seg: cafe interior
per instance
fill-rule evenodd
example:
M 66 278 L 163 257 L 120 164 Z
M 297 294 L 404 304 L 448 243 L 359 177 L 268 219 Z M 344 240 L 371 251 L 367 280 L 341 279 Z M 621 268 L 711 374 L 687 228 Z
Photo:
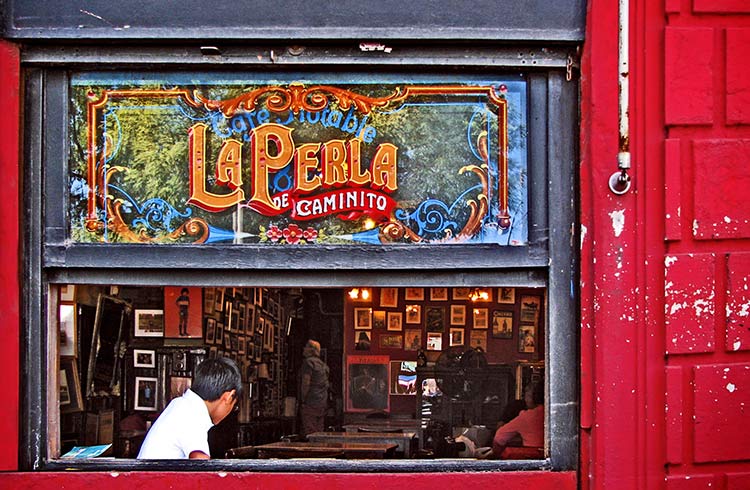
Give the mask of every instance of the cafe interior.
M 50 379 L 50 406 L 59 406 L 58 419 L 49 425 L 50 449 L 52 458 L 95 456 L 135 459 L 148 430 L 170 401 L 189 388 L 195 367 L 205 359 L 222 356 L 234 359 L 242 374 L 243 392 L 236 409 L 208 432 L 212 459 L 281 459 L 304 458 L 373 459 L 479 458 L 485 456 L 497 428 L 524 409 L 524 389 L 532 383 L 544 382 L 546 289 L 535 287 L 386 287 L 308 288 L 86 285 L 51 285 L 52 309 L 49 338 L 56 338 L 58 370 Z M 330 385 L 324 431 L 301 435 L 297 400 L 303 348 L 309 338 L 321 343 L 320 357 L 330 369 Z M 544 448 L 521 447 L 520 440 L 516 451 L 507 453 L 508 458 L 543 459 Z

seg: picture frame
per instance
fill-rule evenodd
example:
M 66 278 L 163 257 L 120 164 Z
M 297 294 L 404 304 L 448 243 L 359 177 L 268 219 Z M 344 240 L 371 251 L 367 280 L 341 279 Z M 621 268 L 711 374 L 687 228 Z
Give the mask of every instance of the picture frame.
M 449 346 L 453 347 L 454 346 L 461 346 L 465 344 L 464 337 L 464 328 L 449 328 Z
M 355 350 L 362 351 L 369 351 L 371 344 L 371 331 L 365 330 L 360 330 L 355 333 Z
M 473 308 L 473 329 L 488 329 L 488 308 Z
M 408 351 L 419 351 L 422 347 L 422 329 L 406 329 L 404 333 L 404 349 Z
M 169 401 L 175 398 L 181 397 L 191 386 L 192 379 L 189 377 L 182 377 L 174 376 L 170 378 L 170 382 Z
M 217 323 L 215 318 L 209 317 L 206 319 L 205 342 L 207 344 L 212 344 L 215 342 L 216 332 L 216 325 Z
M 237 342 L 238 346 L 237 349 L 237 353 L 244 356 L 246 353 L 246 337 L 243 335 L 238 335 L 237 338 Z
M 403 349 L 403 335 L 399 334 L 380 334 L 379 339 L 379 345 L 380 349 Z
M 389 382 L 389 356 L 351 355 L 346 357 L 345 394 L 346 412 L 369 412 L 375 410 L 390 411 Z
M 223 345 L 224 339 L 224 324 L 221 322 L 217 322 L 216 327 L 214 343 L 220 347 Z
M 425 309 L 425 326 L 427 332 L 444 332 L 445 328 L 445 308 L 441 306 L 427 306 Z
M 442 351 L 442 333 L 434 332 L 427 332 L 427 342 L 426 347 L 428 351 Z
M 201 293 L 202 288 L 195 287 L 165 286 L 164 291 L 164 338 L 203 338 L 203 305 Z
M 538 321 L 541 308 L 541 297 L 532 295 L 521 295 L 521 303 L 519 323 L 524 324 L 529 324 L 538 325 Z
M 76 304 L 60 304 L 58 309 L 59 313 L 58 348 L 58 352 L 60 356 L 69 356 L 74 357 L 78 355 L 77 318 Z
M 211 287 L 203 288 L 203 300 L 204 304 L 203 309 L 208 314 L 212 314 L 214 310 L 215 298 L 215 288 Z
M 83 397 L 80 379 L 75 358 L 69 357 L 60 358 L 58 386 L 59 384 L 59 403 L 61 412 L 65 413 L 80 412 L 84 410 Z
M 466 325 L 466 305 L 451 305 L 450 322 L 451 325 Z
M 387 312 L 387 331 L 401 331 L 403 327 L 403 313 L 399 312 Z
M 515 304 L 515 288 L 511 287 L 499 287 L 497 293 L 497 303 L 504 304 Z
M 421 324 L 421 305 L 417 304 L 407 304 L 405 308 L 405 324 Z
M 518 346 L 518 351 L 522 353 L 534 353 L 536 350 L 536 326 L 532 325 L 520 325 L 519 329 Z
M 398 288 L 387 287 L 389 288 L 380 288 L 380 307 L 397 307 L 398 301 Z
M 136 309 L 134 313 L 135 317 L 134 326 L 134 337 L 164 337 L 164 312 L 160 309 Z
M 430 290 L 430 301 L 448 301 L 448 287 L 431 287 Z
M 225 291 L 224 288 L 216 288 L 214 298 L 214 311 L 219 312 L 223 312 L 224 300 L 224 295 Z
M 158 379 L 155 377 L 135 377 L 135 385 L 134 410 L 151 411 L 157 411 L 158 407 L 157 398 L 158 400 Z
M 74 302 L 75 300 L 76 286 L 71 284 L 66 285 L 61 285 L 59 288 L 59 302 Z
M 372 308 L 354 308 L 354 330 L 368 330 L 372 329 Z
M 246 303 L 246 312 L 245 317 L 244 330 L 246 335 L 250 335 L 254 334 L 255 322 L 256 309 L 254 305 L 250 303 Z
M 156 352 L 153 350 L 133 349 L 133 368 L 156 368 Z
M 494 310 L 492 313 L 491 329 L 493 338 L 510 339 L 513 337 L 513 312 L 504 310 Z
M 484 352 L 487 352 L 487 331 L 479 330 L 472 330 L 470 333 L 470 347 L 476 349 L 480 349 Z
M 468 287 L 459 287 L 453 288 L 452 295 L 452 299 L 458 301 L 469 300 L 469 295 L 472 289 Z
M 390 394 L 399 396 L 402 395 L 416 395 L 417 391 L 416 384 L 416 369 L 417 365 L 416 361 L 391 360 L 390 363 Z
M 373 326 L 373 329 L 379 329 L 381 330 L 386 328 L 386 312 L 383 310 L 374 310 L 373 313 L 373 318 L 372 322 Z
M 425 296 L 424 295 L 424 288 L 407 287 L 405 290 L 405 301 L 424 301 Z

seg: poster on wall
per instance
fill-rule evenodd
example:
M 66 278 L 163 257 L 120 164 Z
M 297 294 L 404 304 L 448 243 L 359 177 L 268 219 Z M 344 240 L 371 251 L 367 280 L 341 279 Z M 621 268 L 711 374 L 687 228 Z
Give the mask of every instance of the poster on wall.
M 165 330 L 165 337 L 172 338 L 203 338 L 202 319 L 202 303 L 201 288 L 197 287 L 164 287 L 164 294 Z
M 346 365 L 346 411 L 351 412 L 365 412 L 375 410 L 390 411 L 389 386 L 389 356 L 374 356 L 353 355 L 347 356 Z
M 473 244 L 522 245 L 528 244 L 527 135 L 527 84 L 526 80 L 463 74 L 450 76 L 301 73 L 263 75 L 243 73 L 135 73 L 124 72 L 74 73 L 71 78 L 69 211 L 72 243 L 194 244 L 255 244 L 265 246 Z

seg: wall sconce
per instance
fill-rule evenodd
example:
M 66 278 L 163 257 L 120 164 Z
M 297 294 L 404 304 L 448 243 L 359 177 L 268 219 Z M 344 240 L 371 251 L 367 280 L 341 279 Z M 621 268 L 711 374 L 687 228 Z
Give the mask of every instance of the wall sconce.
M 370 290 L 366 288 L 352 288 L 348 293 L 349 297 L 353 300 L 357 300 L 366 301 L 370 299 Z
M 469 294 L 470 300 L 474 302 L 481 301 L 489 301 L 489 292 L 485 289 L 473 288 Z

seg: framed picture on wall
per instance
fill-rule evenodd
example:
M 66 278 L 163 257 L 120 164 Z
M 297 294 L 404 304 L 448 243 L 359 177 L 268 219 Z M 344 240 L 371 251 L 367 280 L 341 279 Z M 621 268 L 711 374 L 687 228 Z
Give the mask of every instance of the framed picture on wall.
M 377 310 L 373 312 L 373 319 L 372 321 L 373 325 L 373 329 L 386 329 L 386 312 L 383 310 Z
M 417 304 L 408 304 L 405 308 L 406 312 L 406 316 L 405 321 L 406 324 L 421 324 L 421 305 Z
M 170 387 L 169 400 L 182 396 L 191 386 L 191 377 L 176 377 L 174 376 L 170 378 Z
M 415 288 L 405 288 L 405 301 L 424 301 L 424 288 Z
M 133 367 L 140 368 L 156 368 L 156 352 L 153 350 L 149 350 L 133 349 L 133 358 L 134 362 Z
M 134 410 L 157 411 L 157 378 L 153 377 L 135 377 L 135 393 Z
M 79 412 L 84 410 L 83 400 L 80 380 L 74 358 L 65 357 L 60 359 L 59 382 L 59 398 L 60 410 L 65 413 L 72 412 Z
M 537 325 L 538 323 L 539 314 L 541 307 L 541 297 L 537 296 L 525 295 L 521 297 L 520 323 Z
M 452 296 L 453 300 L 468 300 L 471 289 L 472 288 L 464 287 L 459 287 L 457 288 L 453 288 L 453 292 Z
M 76 289 L 75 285 L 61 285 L 59 291 L 59 298 L 61 302 L 75 302 L 75 293 Z
M 214 311 L 215 297 L 215 288 L 208 287 L 203 289 L 203 298 L 204 304 L 203 308 L 205 313 L 209 314 Z
M 203 305 L 200 287 L 180 287 L 166 286 L 164 290 L 164 308 L 165 338 L 203 338 Z
M 369 351 L 371 344 L 371 332 L 367 330 L 360 330 L 355 333 L 355 350 L 364 351 Z
M 380 307 L 396 307 L 398 303 L 398 288 L 381 288 L 380 293 Z
M 217 312 L 222 312 L 224 303 L 224 292 L 225 292 L 224 288 L 215 288 L 214 295 L 214 310 Z
M 427 351 L 442 351 L 442 333 L 427 332 Z
M 472 330 L 470 333 L 470 347 L 477 349 L 481 349 L 482 351 L 487 352 L 487 331 L 477 330 Z
M 206 318 L 206 322 L 205 341 L 206 344 L 213 344 L 215 340 L 216 324 L 216 320 L 210 317 Z
M 430 301 L 448 301 L 448 288 L 440 287 L 430 288 Z
M 488 308 L 473 308 L 473 328 L 478 329 L 488 329 Z
M 425 324 L 427 332 L 443 332 L 445 328 L 445 307 L 427 306 L 425 310 Z
M 400 312 L 387 312 L 387 331 L 401 331 L 403 327 L 402 322 L 403 324 L 403 314 Z
M 531 353 L 535 352 L 536 342 L 536 327 L 532 325 L 521 325 L 519 328 L 519 343 L 518 348 L 519 352 L 526 353 Z
M 135 316 L 134 337 L 164 337 L 164 315 L 163 310 L 149 309 L 135 309 Z
M 492 313 L 492 337 L 495 338 L 511 339 L 513 336 L 513 311 L 495 310 Z
M 449 341 L 450 346 L 460 346 L 464 345 L 464 328 L 450 328 L 449 333 L 450 339 L 450 343 Z
M 366 412 L 374 410 L 390 411 L 388 387 L 389 383 L 389 356 L 349 355 L 346 360 L 345 394 L 346 402 L 346 412 Z
M 77 349 L 76 308 L 75 304 L 59 304 L 59 331 L 58 335 L 59 343 L 59 356 L 77 356 Z
M 515 304 L 515 288 L 511 287 L 502 287 L 498 288 L 497 295 L 497 302 L 504 304 Z
M 450 322 L 451 325 L 465 325 L 466 321 L 466 305 L 451 305 L 451 309 Z
M 403 349 L 403 336 L 400 334 L 381 334 L 379 337 L 379 347 L 382 349 Z
M 355 330 L 365 329 L 368 330 L 372 328 L 372 308 L 354 308 L 354 326 Z
M 422 346 L 422 333 L 421 329 L 406 329 L 404 337 L 404 349 L 410 351 L 418 351 Z

